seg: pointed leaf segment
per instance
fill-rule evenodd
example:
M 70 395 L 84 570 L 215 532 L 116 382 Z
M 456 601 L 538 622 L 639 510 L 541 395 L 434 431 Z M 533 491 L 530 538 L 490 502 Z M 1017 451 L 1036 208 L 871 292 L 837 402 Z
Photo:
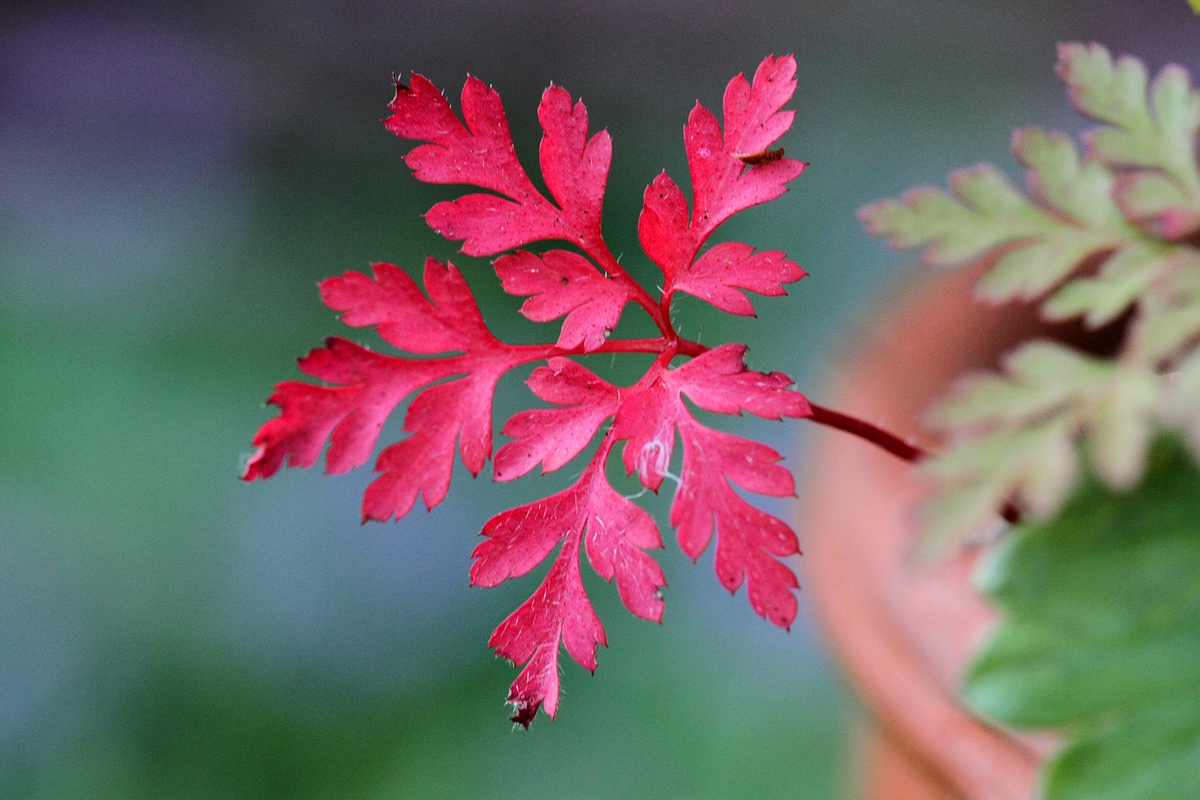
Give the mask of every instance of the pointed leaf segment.
M 381 354 L 336 336 L 300 360 L 301 371 L 322 383 L 281 382 L 270 399 L 282 413 L 261 428 L 243 478 L 270 478 L 282 465 L 312 467 L 328 440 L 325 471 L 338 474 L 367 463 L 390 412 L 407 400 L 402 439 L 380 451 L 361 511 L 364 521 L 398 519 L 411 511 L 419 495 L 429 509 L 443 502 L 456 456 L 475 475 L 492 455 L 492 403 L 498 380 L 511 368 L 540 360 L 526 384 L 548 406 L 516 413 L 501 430 L 510 440 L 495 452 L 494 479 L 509 482 L 535 469 L 554 472 L 576 459 L 599 436 L 599 443 L 574 484 L 557 494 L 499 514 L 484 526 L 471 571 L 471 584 L 490 587 L 526 574 L 549 558 L 551 567 L 531 597 L 497 627 L 489 643 L 497 654 L 524 666 L 509 693 L 515 721 L 527 726 L 541 708 L 553 717 L 558 707 L 560 646 L 591 671 L 606 634 L 583 588 L 581 558 L 616 588 L 631 613 L 660 622 L 666 578 L 648 551 L 663 546 L 654 518 L 611 486 L 606 469 L 616 447 L 626 470 L 655 492 L 671 472 L 676 439 L 682 442 L 682 463 L 669 519 L 682 548 L 694 561 L 716 540 L 715 570 L 731 593 L 745 583 L 752 608 L 784 629 L 796 618 L 796 576 L 782 560 L 799 552 L 795 535 L 784 522 L 752 505 L 741 493 L 786 497 L 794 493 L 792 476 L 771 447 L 706 427 L 687 404 L 718 414 L 750 413 L 773 420 L 810 416 L 813 410 L 784 374 L 747 370 L 744 345 L 708 348 L 678 336 L 670 315 L 675 292 L 692 294 L 731 314 L 753 315 L 746 291 L 776 297 L 805 273 L 782 253 L 727 241 L 702 250 L 716 227 L 738 212 L 779 197 L 805 167 L 775 146 L 795 115 L 783 109 L 795 90 L 795 60 L 790 57 L 765 59 L 751 80 L 736 76 L 723 96 L 724 125 L 700 104 L 691 112 L 684 135 L 693 192 L 691 203 L 664 172 L 647 188 L 638 228 L 643 250 L 665 275 L 659 296 L 654 297 L 624 270 L 608 249 L 601 232 L 602 208 L 613 146 L 607 131 L 590 134 L 586 108 L 560 87 L 547 88 L 537 112 L 543 133 L 538 160 L 549 197 L 537 189 L 518 160 L 498 93 L 472 76 L 461 93 L 461 119 L 435 85 L 419 75 L 397 86 L 386 128 L 399 137 L 422 142 L 404 158 L 421 182 L 470 185 L 482 191 L 433 205 L 425 220 L 469 256 L 491 256 L 503 290 L 526 299 L 520 312 L 535 322 L 563 321 L 555 344 L 514 346 L 498 340 L 486 327 L 467 282 L 455 266 L 428 259 L 421 287 L 399 266 L 376 264 L 372 276 L 349 272 L 321 283 L 321 298 L 351 326 L 372 328 L 403 355 Z M 627 388 L 610 384 L 570 357 L 620 351 L 654 353 L 657 357 L 642 379 Z M 611 338 L 629 302 L 647 312 L 662 335 L 649 339 Z M 513 250 L 539 242 L 559 242 L 571 249 Z

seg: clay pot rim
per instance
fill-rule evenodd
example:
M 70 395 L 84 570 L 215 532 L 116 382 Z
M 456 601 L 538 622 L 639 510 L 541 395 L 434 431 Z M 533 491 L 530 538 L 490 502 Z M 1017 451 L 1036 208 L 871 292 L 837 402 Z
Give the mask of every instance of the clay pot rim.
M 971 714 L 956 697 L 956 689 L 969 654 L 994 621 L 994 615 L 973 590 L 971 577 L 979 551 L 960 550 L 940 561 L 923 562 L 913 558 L 919 502 L 926 490 L 917 470 L 869 444 L 836 431 L 822 430 L 813 436 L 802 487 L 800 528 L 807 584 L 822 631 L 889 747 L 897 749 L 925 789 L 904 797 L 956 797 L 1013 800 L 1034 796 L 1039 767 L 1053 744 L 1051 739 L 1022 736 L 985 723 Z M 872 325 L 857 336 L 828 391 L 829 405 L 907 436 L 924 448 L 936 450 L 940 443 L 919 422 L 925 410 L 964 369 L 994 366 L 1002 352 L 1045 327 L 1029 305 L 987 309 L 970 299 L 977 270 L 939 273 L 921 271 L 888 298 Z M 901 797 L 879 785 L 870 797 Z

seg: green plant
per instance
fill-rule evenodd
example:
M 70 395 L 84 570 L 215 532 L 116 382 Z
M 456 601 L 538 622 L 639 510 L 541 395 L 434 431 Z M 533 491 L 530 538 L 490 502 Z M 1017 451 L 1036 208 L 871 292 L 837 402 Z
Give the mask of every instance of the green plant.
M 1200 455 L 1200 182 L 1196 159 L 1200 98 L 1183 69 L 1169 65 L 1150 83 L 1145 66 L 1129 56 L 1114 61 L 1102 46 L 1073 44 L 1060 47 L 1058 71 L 1076 108 L 1103 125 L 1086 136 L 1083 156 L 1069 138 L 1035 129 L 1017 131 L 1012 148 L 1026 170 L 1028 193 L 1021 193 L 990 165 L 951 174 L 952 194 L 925 188 L 863 209 L 866 227 L 901 247 L 925 246 L 925 261 L 940 266 L 989 262 L 975 293 L 985 303 L 1035 301 L 1047 322 L 1079 318 L 1088 329 L 1117 325 L 1121 341 L 1112 357 L 1099 357 L 1051 340 L 1026 341 L 1005 358 L 1003 374 L 967 375 L 930 416 L 950 444 L 922 466 L 938 488 L 926 514 L 928 537 L 941 545 L 975 533 L 1006 503 L 1027 521 L 1005 535 L 982 569 L 980 587 L 1000 608 L 1003 619 L 970 668 L 964 695 L 980 712 L 1004 724 L 1061 731 L 1067 743 L 1045 772 L 1045 793 L 1050 798 L 1193 797 L 1200 782 L 1200 498 L 1195 461 Z

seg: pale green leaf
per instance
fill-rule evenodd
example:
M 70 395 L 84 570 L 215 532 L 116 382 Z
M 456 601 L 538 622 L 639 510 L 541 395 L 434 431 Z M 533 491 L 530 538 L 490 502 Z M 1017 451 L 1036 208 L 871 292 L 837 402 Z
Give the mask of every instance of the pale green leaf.
M 1089 452 L 1094 469 L 1108 485 L 1116 489 L 1129 489 L 1140 481 L 1153 430 L 1154 416 L 1159 398 L 1160 378 L 1146 367 L 1131 365 L 1118 368 L 1104 387 L 1104 391 L 1092 401 L 1089 416 Z
M 973 168 L 956 170 L 950 173 L 948 180 L 956 196 L 969 206 L 986 216 L 997 218 L 1020 218 L 1027 215 L 1030 222 L 1041 222 L 1042 218 L 1020 192 L 1010 183 L 1006 177 L 991 165 L 981 164 Z
M 1168 65 L 1161 70 L 1155 80 L 1151 90 L 1157 132 L 1162 152 L 1160 166 L 1194 192 L 1199 187 L 1197 178 L 1194 145 L 1196 133 L 1200 126 L 1200 94 L 1193 89 L 1190 77 L 1185 69 L 1177 65 Z
M 1008 489 L 1003 480 L 995 478 L 964 483 L 944 488 L 921 507 L 922 537 L 920 541 L 920 549 L 924 554 L 935 555 L 950 542 L 968 538 L 1000 523 L 998 511 L 1008 499 Z
M 1036 427 L 1019 429 L 1018 434 L 1029 436 L 1030 441 L 1021 443 L 1020 459 L 1013 459 L 1022 468 L 1015 476 L 1015 487 L 1019 506 L 1029 519 L 1045 519 L 1056 513 L 1074 486 L 1079 470 L 1079 461 L 1073 427 L 1065 416 Z
M 1113 62 L 1107 50 L 1099 45 L 1068 44 L 1060 47 L 1059 73 L 1068 85 L 1071 98 L 1082 112 L 1111 125 L 1093 132 L 1089 137 L 1092 154 L 1109 165 L 1161 169 L 1177 183 L 1189 206 L 1200 205 L 1200 177 L 1196 167 L 1194 141 L 1200 122 L 1200 95 L 1193 89 L 1186 71 L 1174 65 L 1163 68 L 1149 89 L 1151 103 L 1147 102 L 1147 70 L 1140 61 L 1127 56 Z
M 1039 423 L 1000 431 L 961 442 L 923 463 L 922 471 L 943 485 L 945 493 L 967 490 L 973 497 L 977 494 L 971 487 L 990 487 L 986 496 L 980 496 L 980 502 L 989 501 L 998 495 L 1002 499 L 1016 497 L 1020 506 L 1036 517 L 1053 513 L 1071 487 L 1075 478 L 1077 458 L 1073 422 L 1069 415 L 1057 415 Z M 991 503 L 986 509 L 976 509 L 977 515 L 994 514 L 1000 505 Z M 957 530 L 959 536 L 969 531 Z
M 1071 100 L 1081 112 L 1096 119 L 1124 128 L 1136 130 L 1146 126 L 1149 120 L 1149 113 L 1146 103 L 1147 74 L 1144 65 L 1135 59 L 1126 57 L 1114 63 L 1107 49 L 1098 44 L 1082 45 L 1075 42 L 1059 46 L 1058 74 L 1067 85 Z
M 1037 298 L 1063 281 L 1086 258 L 1093 253 L 1115 246 L 1120 241 L 1119 237 L 1106 232 L 1063 225 L 1034 240 L 1029 244 L 1015 247 L 1004 253 L 976 284 L 975 295 L 994 304 L 1020 299 L 1027 300 Z
M 1128 219 L 1154 237 L 1169 240 L 1181 238 L 1200 226 L 1200 205 L 1193 203 L 1177 182 L 1159 172 L 1143 171 L 1124 175 L 1117 183 L 1115 196 L 1122 211 Z
M 1030 517 L 1041 518 L 1052 514 L 1071 490 L 1077 474 L 1077 452 L 1072 440 L 1072 429 L 1069 418 L 1060 416 L 1036 426 L 1001 431 L 964 442 L 925 462 L 922 467 L 924 473 L 941 484 L 939 491 L 922 509 L 922 547 L 927 552 L 935 552 L 950 541 L 972 537 L 1000 523 L 999 509 L 1012 500 Z
M 1004 357 L 1004 375 L 985 373 L 966 376 L 958 381 L 947 397 L 932 412 L 930 420 L 935 427 L 946 430 L 1014 423 L 1045 416 L 1069 404 L 1076 397 L 1091 391 L 1111 375 L 1113 368 L 1106 362 L 1083 354 L 1057 342 L 1034 339 Z
M 886 237 L 892 247 L 907 248 L 926 246 L 924 261 L 939 266 L 957 266 L 1001 249 L 994 263 L 977 286 L 977 295 L 993 303 L 1036 298 L 1066 279 L 1087 256 L 1116 247 L 1137 235 L 1112 198 L 1113 176 L 1106 166 L 1095 162 L 1081 162 L 1073 143 L 1060 135 L 1049 135 L 1035 128 L 1017 133 L 1013 145 L 1018 158 L 1028 167 L 1027 182 L 1046 208 L 1031 203 L 995 168 L 985 165 L 953 172 L 949 178 L 953 196 L 927 187 L 911 191 L 900 201 L 886 199 L 864 208 L 859 214 L 871 234 Z
M 1039 518 L 1055 514 L 1077 475 L 1077 441 L 1085 440 L 1092 467 L 1111 487 L 1125 489 L 1135 484 L 1142 474 L 1148 444 L 1159 421 L 1163 380 L 1147 365 L 1132 361 L 1122 362 L 1088 356 L 1057 342 L 1035 340 L 1020 347 L 1004 359 L 1004 374 L 976 374 L 963 377 L 930 415 L 930 424 L 946 433 L 951 445 L 924 464 L 924 470 L 938 485 L 938 494 L 930 504 L 931 536 L 948 537 L 969 533 L 969 528 L 950 529 L 957 524 L 976 524 L 998 508 L 971 507 L 971 503 L 1013 498 L 1026 513 Z
M 1122 233 L 1130 233 L 1121 211 L 1112 199 L 1114 177 L 1108 168 L 1095 161 L 1081 162 L 1076 147 L 1070 139 L 1058 133 L 1047 133 L 1037 128 L 1028 128 L 1015 132 L 1013 139 L 1013 151 L 1019 161 L 1029 169 L 1027 180 L 1030 190 L 1050 207 L 1089 227 L 1106 227 Z
M 1188 199 L 1178 184 L 1161 173 L 1153 172 L 1139 172 L 1131 175 L 1123 181 L 1119 189 L 1119 196 L 1123 212 L 1134 222 L 1151 218 L 1167 210 L 1186 204 Z
M 1175 352 L 1190 340 L 1200 334 L 1200 297 L 1193 297 L 1187 302 L 1159 312 L 1145 322 L 1143 326 L 1143 345 L 1150 358 L 1164 358 Z
M 1165 274 L 1142 302 L 1142 318 L 1139 323 L 1140 345 L 1147 358 L 1153 361 L 1177 358 L 1180 350 L 1200 336 L 1200 251 L 1188 246 L 1175 246 L 1169 251 Z
M 1043 306 L 1043 314 L 1048 320 L 1061 320 L 1083 315 L 1086 326 L 1096 328 L 1114 320 L 1142 295 L 1167 265 L 1168 248 L 1151 244 L 1135 243 L 1120 249 L 1107 259 L 1096 276 L 1073 279 L 1047 299 Z
M 861 210 L 860 216 L 870 234 L 887 238 L 891 246 L 903 249 L 928 245 L 924 260 L 939 266 L 954 266 L 971 260 L 1004 243 L 1033 237 L 1057 228 L 1061 224 L 1030 203 L 994 168 L 985 165 L 951 174 L 950 180 L 956 199 L 939 190 L 926 187 L 911 191 L 900 201 L 890 199 L 877 202 Z

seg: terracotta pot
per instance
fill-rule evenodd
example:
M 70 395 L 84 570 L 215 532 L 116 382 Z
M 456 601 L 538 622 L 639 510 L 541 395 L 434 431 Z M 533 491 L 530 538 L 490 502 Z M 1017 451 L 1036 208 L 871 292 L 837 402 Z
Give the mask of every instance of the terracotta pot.
M 869 715 L 861 741 L 863 761 L 862 796 L 880 800 L 967 798 L 974 800 L 1026 800 L 1034 796 L 1039 765 L 1053 743 L 999 730 L 975 719 L 955 697 L 968 656 L 994 617 L 969 584 L 978 552 L 957 552 L 933 563 L 915 560 L 916 509 L 925 488 L 911 466 L 863 441 L 837 431 L 822 429 L 814 438 L 803 486 L 801 533 L 808 587 L 824 632 Z M 934 399 L 966 368 L 996 365 L 999 354 L 1040 327 L 1032 310 L 1016 305 L 993 311 L 970 301 L 970 288 L 978 273 L 964 272 L 919 275 L 905 291 L 884 306 L 873 327 L 861 335 L 826 391 L 827 405 L 874 422 L 932 451 L 940 444 L 919 422 Z

